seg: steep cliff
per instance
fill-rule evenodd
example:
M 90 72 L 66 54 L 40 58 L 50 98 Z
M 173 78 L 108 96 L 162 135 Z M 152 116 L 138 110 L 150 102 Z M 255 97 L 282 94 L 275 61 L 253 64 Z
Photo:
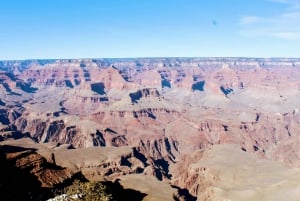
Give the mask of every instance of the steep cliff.
M 194 196 L 198 196 L 218 181 L 218 177 L 210 176 L 216 174 L 205 167 L 195 168 L 190 166 L 202 159 L 203 151 L 222 144 L 235 144 L 246 153 L 254 153 L 256 157 L 263 157 L 296 168 L 300 166 L 299 129 L 300 117 L 299 113 L 300 59 L 220 58 L 145 58 L 141 59 L 84 59 L 28 61 L 10 61 L 0 62 L 0 141 L 28 137 L 40 144 L 68 144 L 74 148 L 83 149 L 65 150 L 65 155 L 56 150 L 54 154 L 62 164 L 66 157 L 72 159 L 62 166 L 73 167 L 75 171 L 81 168 L 89 178 L 106 178 L 115 179 L 126 174 L 141 174 L 150 175 L 164 182 L 170 182 L 179 188 L 186 189 Z M 81 158 L 83 163 L 72 156 L 85 153 L 86 157 Z M 33 159 L 41 162 L 37 155 L 30 153 Z M 42 172 L 43 168 L 31 172 Z M 95 159 L 89 161 L 92 154 Z M 102 152 L 97 159 L 98 152 Z

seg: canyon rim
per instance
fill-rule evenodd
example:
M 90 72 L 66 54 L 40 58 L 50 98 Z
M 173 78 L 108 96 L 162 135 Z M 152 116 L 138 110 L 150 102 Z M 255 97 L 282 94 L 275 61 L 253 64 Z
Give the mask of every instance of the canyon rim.
M 1 187 L 3 195 L 11 190 L 20 178 L 32 180 L 36 188 L 20 190 L 25 199 L 29 191 L 38 198 L 38 192 L 43 192 L 48 199 L 52 196 L 49 190 L 69 185 L 74 180 L 117 182 L 124 189 L 131 189 L 144 195 L 139 200 L 196 200 L 200 201 L 219 200 L 247 200 L 297 201 L 300 197 L 300 145 L 299 131 L 300 117 L 299 111 L 300 89 L 300 59 L 276 58 L 139 58 L 117 59 L 80 59 L 0 61 L 0 148 L 2 164 L 7 164 L 7 172 L 1 173 L 1 179 L 10 174 L 11 178 L 16 178 L 15 183 L 2 180 Z M 15 190 L 22 189 L 22 185 Z

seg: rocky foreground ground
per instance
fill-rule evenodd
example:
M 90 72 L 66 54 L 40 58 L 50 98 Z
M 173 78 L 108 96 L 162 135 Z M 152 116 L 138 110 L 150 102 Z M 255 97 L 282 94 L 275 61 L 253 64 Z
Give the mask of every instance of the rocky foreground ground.
M 97 59 L 4 61 L 0 63 L 0 144 L 1 160 L 16 169 L 17 173 L 11 171 L 11 177 L 17 179 L 25 174 L 36 182 L 35 189 L 50 197 L 49 190 L 67 185 L 75 179 L 118 182 L 124 189 L 132 189 L 142 194 L 140 200 L 234 200 L 298 201 L 300 196 L 300 134 L 300 59 L 211 58 L 140 58 L 138 59 Z M 1 184 L 1 190 L 6 192 L 11 186 L 5 178 Z M 21 193 L 29 193 L 30 189 L 19 187 Z

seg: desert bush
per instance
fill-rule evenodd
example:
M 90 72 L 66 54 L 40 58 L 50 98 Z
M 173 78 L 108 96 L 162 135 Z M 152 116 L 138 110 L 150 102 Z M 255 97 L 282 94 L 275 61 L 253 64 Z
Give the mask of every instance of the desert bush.
M 60 196 L 57 201 L 112 201 L 114 200 L 110 191 L 111 191 L 108 187 L 100 182 L 81 182 L 77 180 L 76 179 L 71 186 L 65 188 L 63 196 Z

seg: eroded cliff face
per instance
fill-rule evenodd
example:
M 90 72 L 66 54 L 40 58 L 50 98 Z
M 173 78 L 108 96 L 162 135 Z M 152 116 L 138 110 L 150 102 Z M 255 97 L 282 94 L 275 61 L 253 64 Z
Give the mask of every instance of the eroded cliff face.
M 1 199 L 6 200 L 44 200 L 50 196 L 53 196 L 54 189 L 59 189 L 63 186 L 68 184 L 76 179 L 85 179 L 80 173 L 67 168 L 61 167 L 56 164 L 54 156 L 47 159 L 35 151 L 37 150 L 32 148 L 27 148 L 5 144 L 0 146 L 1 162 L 1 172 L 0 176 L 1 180 L 0 185 Z
M 299 113 L 300 85 L 300 61 L 296 59 L 204 58 L 166 58 L 168 59 L 136 59 L 94 60 L 90 59 L 14 62 L 2 62 L 0 77 L 0 141 L 29 137 L 39 143 L 48 143 L 69 144 L 75 148 L 85 148 L 97 147 L 114 148 L 131 147 L 124 154 L 110 160 L 108 159 L 96 165 L 83 166 L 89 178 L 98 177 L 118 178 L 121 174 L 142 174 L 151 175 L 162 181 L 168 181 L 181 188 L 188 189 L 193 196 L 199 196 L 199 192 L 205 192 L 218 181 L 218 177 L 206 179 L 208 169 L 189 166 L 202 158 L 198 152 L 219 144 L 236 144 L 245 152 L 255 153 L 257 157 L 262 157 L 294 167 L 299 167 L 299 127 L 300 117 Z

